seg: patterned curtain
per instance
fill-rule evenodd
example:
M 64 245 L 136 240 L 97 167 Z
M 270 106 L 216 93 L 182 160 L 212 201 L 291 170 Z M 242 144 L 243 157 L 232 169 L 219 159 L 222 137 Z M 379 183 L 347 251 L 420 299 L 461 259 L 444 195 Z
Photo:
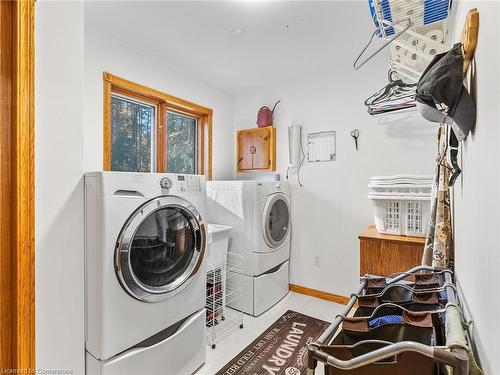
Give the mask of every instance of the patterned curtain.
M 448 162 L 447 154 L 448 148 L 448 135 L 451 130 L 449 125 L 445 124 L 440 124 L 438 130 L 438 153 L 436 169 L 431 197 L 431 208 L 430 221 L 423 255 L 422 264 L 437 267 L 448 268 L 453 269 L 454 252 L 453 249 L 453 237 L 450 198 L 449 183 L 451 167 Z

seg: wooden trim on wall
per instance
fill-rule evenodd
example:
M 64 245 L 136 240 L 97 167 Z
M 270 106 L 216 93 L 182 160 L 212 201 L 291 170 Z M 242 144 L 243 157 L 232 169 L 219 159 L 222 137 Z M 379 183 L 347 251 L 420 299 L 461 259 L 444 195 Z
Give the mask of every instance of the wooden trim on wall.
M 111 170 L 111 94 L 116 93 L 131 97 L 157 106 L 158 120 L 158 126 L 156 136 L 156 145 L 157 149 L 156 158 L 156 172 L 166 172 L 167 168 L 166 147 L 167 149 L 166 130 L 166 111 L 173 111 L 195 117 L 198 121 L 198 133 L 197 156 L 198 174 L 204 174 L 209 181 L 212 177 L 212 122 L 213 110 L 163 92 L 148 87 L 108 73 L 104 71 L 103 76 L 103 134 L 104 138 L 103 143 L 103 170 Z
M 14 89 L 12 137 L 13 142 L 12 175 L 13 188 L 12 193 L 13 210 L 12 221 L 13 229 L 12 233 L 13 265 L 13 301 L 15 311 L 13 315 L 13 363 L 16 368 L 35 368 L 35 261 L 34 228 L 35 221 L 34 212 L 34 165 L 34 99 L 34 23 L 35 1 L 16 1 L 14 8 L 14 20 L 16 24 L 13 37 L 14 77 L 13 85 Z
M 10 57 L 12 49 L 12 31 L 13 27 L 12 16 L 12 2 L 0 1 L 0 74 L 1 78 L 0 83 L 0 208 L 1 217 L 0 226 L 0 368 L 12 368 L 12 309 L 12 299 L 11 240 L 11 225 L 8 219 L 11 214 L 11 191 L 12 185 L 11 172 L 11 158 L 12 98 L 11 94 L 12 88 L 12 67 L 13 61 Z
M 157 100 L 159 99 L 167 103 L 168 107 L 173 107 L 181 111 L 186 111 L 189 113 L 194 112 L 205 115 L 209 114 L 212 110 L 210 109 L 180 98 L 174 96 L 151 88 L 128 80 L 114 75 L 105 71 L 103 74 L 104 81 L 110 82 L 113 88 L 120 88 L 129 92 L 135 93 L 135 94 L 151 98 L 153 100 Z
M 205 160 L 205 134 L 206 120 L 206 116 L 198 116 L 197 119 L 197 131 L 198 137 L 197 135 L 196 154 L 196 164 L 198 167 L 198 172 L 205 170 L 204 166 Z
M 111 90 L 112 86 L 110 81 L 106 79 L 106 73 L 104 73 L 103 88 L 103 171 L 111 171 Z
M 3 110 L 7 109 L 9 114 L 4 113 L 1 119 L 0 135 L 2 142 L 0 177 L 2 189 L 1 233 L 9 233 L 8 238 L 2 238 L 0 252 L 2 270 L 0 274 L 2 289 L 0 297 L 1 314 L 0 325 L 1 336 L 0 367 L 7 369 L 35 369 L 35 294 L 34 197 L 34 17 L 35 4 L 33 0 L 0 2 L 1 45 L 2 87 L 0 101 Z M 6 203 L 4 197 L 10 198 Z M 11 289 L 6 292 L 8 285 Z
M 207 153 L 207 158 L 204 162 L 204 168 L 207 180 L 212 180 L 212 149 L 213 141 L 212 137 L 213 117 L 213 111 L 210 109 L 210 113 L 206 115 L 205 138 L 204 136 Z
M 164 150 L 164 152 L 156 152 L 156 161 L 157 165 L 156 166 L 157 172 L 163 172 L 167 171 L 167 160 L 166 153 L 167 155 L 166 124 L 167 126 L 166 119 L 167 108 L 165 103 L 161 103 L 157 105 L 158 111 L 158 124 L 156 136 L 156 147 L 161 150 Z
M 322 291 L 293 284 L 289 284 L 289 290 L 297 293 L 306 295 L 337 303 L 347 305 L 350 299 L 349 297 L 339 295 Z

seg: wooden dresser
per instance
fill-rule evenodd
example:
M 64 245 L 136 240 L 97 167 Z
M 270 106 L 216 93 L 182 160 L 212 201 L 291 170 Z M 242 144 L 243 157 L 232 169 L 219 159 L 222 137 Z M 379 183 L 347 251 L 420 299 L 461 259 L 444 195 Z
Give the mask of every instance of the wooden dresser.
M 425 243 L 425 238 L 421 237 L 412 237 L 393 235 L 379 234 L 373 224 L 359 235 L 360 245 L 360 276 L 367 274 L 386 276 L 398 272 L 405 271 L 421 264 L 422 255 Z

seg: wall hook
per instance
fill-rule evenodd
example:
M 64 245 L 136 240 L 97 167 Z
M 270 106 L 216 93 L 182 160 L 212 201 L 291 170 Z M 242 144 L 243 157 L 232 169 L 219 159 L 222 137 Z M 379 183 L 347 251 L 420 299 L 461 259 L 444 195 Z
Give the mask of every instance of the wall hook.
M 463 73 L 465 75 L 472 60 L 473 60 L 478 40 L 479 18 L 479 13 L 476 8 L 474 8 L 469 10 L 466 17 L 462 34 L 461 43 L 462 41 L 462 50 L 464 58 Z

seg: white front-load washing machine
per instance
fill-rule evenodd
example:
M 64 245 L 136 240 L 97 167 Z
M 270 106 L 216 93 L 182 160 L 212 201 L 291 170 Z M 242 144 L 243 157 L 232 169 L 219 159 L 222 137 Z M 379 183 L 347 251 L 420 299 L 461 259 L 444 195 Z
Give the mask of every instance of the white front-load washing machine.
M 205 324 L 205 292 L 206 282 L 204 257 L 206 238 L 205 225 L 202 218 L 206 212 L 206 188 L 204 176 L 171 174 L 113 172 L 97 172 L 85 174 L 86 326 L 86 375 L 190 374 L 203 365 L 205 358 L 204 332 Z
M 265 181 L 209 181 L 207 187 L 209 221 L 215 222 L 233 227 L 230 233 L 229 251 L 240 254 L 245 258 L 241 273 L 232 277 L 231 283 L 243 292 L 243 298 L 237 300 L 230 306 L 251 315 L 258 316 L 274 305 L 288 293 L 289 287 L 289 272 L 291 217 L 289 186 L 287 182 Z

